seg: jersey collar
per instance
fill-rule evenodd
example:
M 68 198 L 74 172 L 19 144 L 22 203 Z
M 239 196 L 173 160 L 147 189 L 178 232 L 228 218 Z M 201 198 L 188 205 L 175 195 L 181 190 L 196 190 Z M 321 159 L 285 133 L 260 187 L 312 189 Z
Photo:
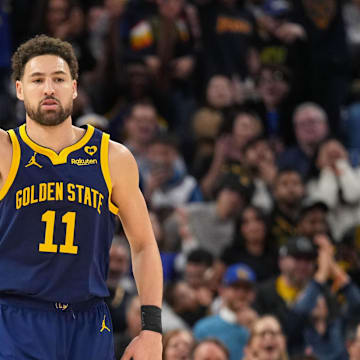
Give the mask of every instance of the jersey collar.
M 67 158 L 69 154 L 81 148 L 89 141 L 92 136 L 94 132 L 94 126 L 88 125 L 85 133 L 79 141 L 74 144 L 67 147 L 61 150 L 59 154 L 53 150 L 49 148 L 40 145 L 31 140 L 27 134 L 26 129 L 26 124 L 22 124 L 19 129 L 20 135 L 22 139 L 33 151 L 46 156 L 50 159 L 53 165 L 63 164 L 67 162 Z

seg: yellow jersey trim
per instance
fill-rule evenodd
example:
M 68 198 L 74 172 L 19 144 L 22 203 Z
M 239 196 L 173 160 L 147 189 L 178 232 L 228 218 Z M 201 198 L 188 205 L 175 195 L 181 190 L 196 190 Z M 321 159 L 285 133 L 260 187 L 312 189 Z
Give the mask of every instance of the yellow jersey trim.
M 118 214 L 118 208 L 111 200 L 112 189 L 112 185 L 110 173 L 109 168 L 109 150 L 108 152 L 109 145 L 109 141 L 110 137 L 109 134 L 103 133 L 101 144 L 100 155 L 101 170 L 107 186 L 109 195 L 108 196 L 108 204 L 110 212 L 111 212 L 116 215 Z
M 20 145 L 14 130 L 9 130 L 8 133 L 10 137 L 12 144 L 12 160 L 10 170 L 6 180 L 3 186 L 0 191 L 0 200 L 2 200 L 6 195 L 15 179 L 19 166 L 20 163 L 21 151 Z
M 58 154 L 53 150 L 49 148 L 40 145 L 31 140 L 28 136 L 26 132 L 26 124 L 20 125 L 20 135 L 22 139 L 30 148 L 36 152 L 46 156 L 50 159 L 53 165 L 64 164 L 67 162 L 67 158 L 70 153 L 80 149 L 89 141 L 92 136 L 94 132 L 94 126 L 88 125 L 85 133 L 81 139 L 76 143 L 65 148 Z

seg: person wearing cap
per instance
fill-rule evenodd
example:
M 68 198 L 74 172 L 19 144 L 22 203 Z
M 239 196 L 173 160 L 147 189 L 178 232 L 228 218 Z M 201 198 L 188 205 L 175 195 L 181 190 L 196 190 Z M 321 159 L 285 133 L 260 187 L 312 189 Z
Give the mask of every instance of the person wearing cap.
M 293 352 L 303 347 L 303 335 L 297 331 L 296 325 L 298 322 L 298 317 L 291 310 L 299 296 L 314 276 L 316 267 L 317 251 L 312 241 L 308 238 L 300 236 L 294 236 L 289 239 L 287 243 L 280 247 L 279 254 L 279 264 L 280 274 L 260 285 L 257 290 L 257 294 L 254 307 L 260 315 L 271 314 L 277 317 L 281 323 L 285 334 L 287 334 L 289 351 Z
M 237 360 L 242 358 L 244 348 L 248 340 L 249 334 L 248 326 L 249 328 L 252 322 L 256 319 L 257 315 L 250 307 L 255 297 L 255 291 L 254 287 L 256 280 L 255 274 L 251 268 L 242 263 L 237 263 L 227 268 L 220 289 L 220 296 L 222 303 L 219 313 L 215 315 L 211 315 L 198 321 L 193 328 L 195 338 L 199 341 L 210 337 L 215 338 L 223 342 L 230 352 L 230 360 Z
M 297 331 L 302 332 L 304 336 L 305 348 L 311 348 L 313 353 L 320 360 L 348 360 L 345 345 L 345 330 L 349 322 L 359 318 L 358 313 L 360 306 L 360 290 L 358 286 L 354 284 L 348 274 L 335 262 L 333 246 L 326 235 L 317 235 L 314 240 L 318 248 L 318 268 L 313 278 L 307 285 L 301 295 L 296 300 L 291 310 L 302 320 L 302 324 L 297 325 Z M 330 278 L 333 282 L 330 294 L 328 291 L 326 285 Z M 338 295 L 341 295 L 341 300 L 336 302 Z

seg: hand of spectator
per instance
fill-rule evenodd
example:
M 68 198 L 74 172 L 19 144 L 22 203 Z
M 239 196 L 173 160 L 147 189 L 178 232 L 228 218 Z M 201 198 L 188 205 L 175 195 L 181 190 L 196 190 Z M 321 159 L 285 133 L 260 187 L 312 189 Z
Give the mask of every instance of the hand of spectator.
M 152 75 L 156 75 L 159 73 L 161 65 L 160 59 L 156 56 L 152 55 L 150 55 L 145 58 L 145 62 L 149 70 Z
M 326 282 L 329 278 L 332 268 L 333 259 L 332 255 L 329 254 L 329 252 L 323 249 L 319 249 L 317 262 L 318 264 L 318 268 L 314 276 L 314 279 L 318 282 L 322 284 L 326 283 Z
M 298 39 L 304 39 L 306 38 L 306 34 L 305 30 L 301 25 L 294 23 L 285 23 L 279 27 L 274 31 L 274 35 L 285 43 L 290 44 L 294 42 Z
M 334 172 L 337 176 L 341 175 L 339 170 L 337 166 L 337 161 L 340 160 L 348 160 L 348 154 L 346 150 L 343 145 L 339 142 L 334 140 L 335 141 L 330 141 L 327 145 L 326 143 L 328 155 L 330 160 L 331 166 Z
M 331 168 L 331 163 L 327 148 L 326 143 L 325 145 L 321 147 L 317 156 L 316 160 L 316 164 L 317 168 L 321 170 L 327 168 Z
M 229 135 L 222 135 L 216 142 L 214 152 L 214 160 L 220 161 L 224 161 L 228 155 L 231 141 L 231 136 Z
M 350 282 L 350 278 L 348 274 L 334 261 L 332 265 L 332 275 L 334 282 L 332 288 L 336 291 L 339 289 L 343 288 L 345 286 Z
M 158 167 L 154 167 L 150 172 L 150 173 L 145 182 L 145 191 L 147 195 L 147 196 L 151 195 L 154 191 L 166 182 L 170 177 L 170 175 L 168 169 L 163 168 L 159 166 Z
M 213 294 L 209 288 L 203 286 L 195 290 L 198 303 L 203 306 L 207 307 L 212 303 L 213 299 Z
M 324 144 L 321 148 L 318 155 L 317 160 L 317 164 L 318 168 L 322 169 L 326 167 L 331 168 L 336 175 L 339 175 L 339 171 L 336 166 L 336 162 L 339 160 L 348 160 L 348 154 L 346 150 L 343 145 L 339 142 L 335 140 L 331 140 Z
M 323 250 L 333 257 L 335 253 L 335 251 L 334 247 L 331 243 L 330 239 L 329 238 L 326 234 L 319 234 L 314 237 L 314 243 L 318 246 L 319 250 Z
M 258 317 L 258 313 L 253 309 L 249 307 L 247 307 L 237 312 L 237 323 L 241 325 L 248 329 L 251 329 L 255 321 Z
M 175 211 L 176 216 L 176 220 L 178 224 L 179 234 L 180 236 L 182 241 L 192 240 L 193 239 L 193 235 L 190 229 L 189 224 L 188 218 L 188 214 L 184 208 L 180 207 L 178 207 Z
M 185 56 L 176 59 L 172 61 L 173 75 L 176 78 L 181 79 L 185 79 L 190 75 L 193 70 L 194 66 L 194 60 L 192 56 Z
M 318 247 L 318 268 L 313 278 L 320 283 L 325 283 L 328 279 L 332 272 L 334 261 L 335 263 L 334 256 L 334 248 L 330 242 L 329 238 L 323 234 L 319 234 L 314 238 L 314 242 Z

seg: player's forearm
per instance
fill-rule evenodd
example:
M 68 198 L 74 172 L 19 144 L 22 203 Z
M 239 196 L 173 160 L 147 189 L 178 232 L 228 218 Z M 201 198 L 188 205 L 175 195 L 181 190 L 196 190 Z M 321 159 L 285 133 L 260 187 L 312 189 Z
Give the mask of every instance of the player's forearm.
M 132 250 L 132 258 L 133 270 L 137 287 L 142 305 L 153 305 L 161 307 L 162 303 L 163 287 L 163 277 L 162 266 L 158 249 L 156 243 L 149 243 L 137 250 Z

